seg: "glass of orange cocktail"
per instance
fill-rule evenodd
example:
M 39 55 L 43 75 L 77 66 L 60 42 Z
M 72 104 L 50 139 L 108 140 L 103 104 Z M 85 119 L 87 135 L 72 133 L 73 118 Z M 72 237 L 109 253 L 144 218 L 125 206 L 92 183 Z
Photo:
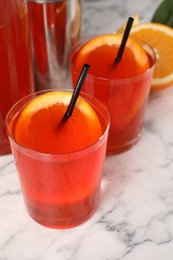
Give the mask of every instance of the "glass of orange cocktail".
M 71 67 L 72 79 L 75 84 L 77 78 L 84 63 L 90 64 L 90 70 L 83 85 L 83 91 L 97 98 L 103 102 L 108 109 L 110 116 L 110 129 L 108 139 L 107 154 L 113 154 L 125 151 L 135 144 L 139 139 L 141 135 L 141 131 L 143 127 L 145 110 L 149 94 L 153 71 L 155 63 L 155 55 L 153 49 L 146 43 L 131 37 L 128 38 L 121 61 L 117 62 L 115 60 L 122 39 L 122 35 L 111 34 L 106 35 L 101 35 L 79 42 L 71 52 Z
M 100 193 L 100 185 L 102 174 L 102 169 L 105 155 L 109 125 L 109 115 L 105 106 L 99 101 L 85 93 L 81 93 L 78 99 L 71 117 L 64 121 L 62 119 L 71 98 L 72 91 L 65 90 L 38 92 L 26 97 L 13 106 L 7 115 L 6 124 L 12 151 L 18 172 L 22 190 L 27 210 L 32 218 L 44 226 L 55 228 L 69 228 L 80 224 L 89 218 L 95 210 L 98 204 Z

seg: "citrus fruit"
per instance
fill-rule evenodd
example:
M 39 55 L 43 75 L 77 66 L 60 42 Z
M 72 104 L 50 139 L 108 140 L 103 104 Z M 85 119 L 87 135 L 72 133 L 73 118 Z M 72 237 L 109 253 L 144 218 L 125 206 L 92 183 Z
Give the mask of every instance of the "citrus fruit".
M 49 92 L 35 98 L 25 106 L 18 116 L 17 121 L 15 118 L 15 138 L 17 142 L 24 146 L 39 152 L 56 154 L 57 153 L 64 153 L 76 151 L 88 147 L 99 139 L 102 133 L 101 125 L 98 117 L 95 111 L 90 104 L 85 101 L 82 97 L 79 97 L 77 101 L 72 115 L 66 121 L 62 123 L 62 119 L 69 103 L 71 98 L 71 92 L 57 91 L 59 92 Z
M 144 50 L 143 50 L 142 46 L 133 39 L 129 38 L 127 41 L 125 50 L 122 57 L 121 62 L 116 63 L 116 66 L 112 66 L 115 64 L 115 59 L 120 45 L 122 40 L 122 35 L 106 34 L 108 35 L 101 35 L 91 39 L 87 42 L 78 50 L 76 50 L 77 54 L 75 58 L 75 67 L 80 70 L 83 66 L 84 62 L 90 64 L 90 70 L 89 74 L 99 77 L 104 78 L 114 78 L 112 79 L 121 78 L 135 76 L 144 72 L 148 69 L 149 65 L 148 57 Z
M 139 24 L 133 27 L 132 26 L 131 35 L 140 39 L 144 41 L 150 45 L 154 49 L 156 56 L 156 61 L 154 73 L 152 81 L 152 88 L 150 88 L 154 91 L 161 90 L 165 88 L 170 87 L 173 83 L 173 54 L 172 50 L 173 42 L 173 30 L 171 27 L 157 23 L 142 23 L 144 24 Z

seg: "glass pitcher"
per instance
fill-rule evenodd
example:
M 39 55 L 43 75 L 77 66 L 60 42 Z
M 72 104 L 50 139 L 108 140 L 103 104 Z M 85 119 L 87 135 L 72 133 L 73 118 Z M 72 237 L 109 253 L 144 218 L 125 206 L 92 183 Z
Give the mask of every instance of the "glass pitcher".
M 6 154 L 10 153 L 10 147 L 7 136 L 5 128 L 5 119 L 6 115 L 9 110 L 18 100 L 34 91 L 34 82 L 32 62 L 29 28 L 27 6 L 27 2 L 24 0 L 7 0 L 3 1 L 1 0 L 0 3 L 0 155 Z

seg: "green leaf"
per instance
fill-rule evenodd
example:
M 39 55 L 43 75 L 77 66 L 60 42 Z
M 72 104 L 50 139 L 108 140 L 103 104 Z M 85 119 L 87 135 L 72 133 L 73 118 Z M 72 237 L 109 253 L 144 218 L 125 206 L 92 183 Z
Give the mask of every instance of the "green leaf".
M 158 7 L 155 12 L 151 20 L 151 22 L 160 23 L 167 25 L 171 27 L 173 27 L 173 0 L 164 0 Z

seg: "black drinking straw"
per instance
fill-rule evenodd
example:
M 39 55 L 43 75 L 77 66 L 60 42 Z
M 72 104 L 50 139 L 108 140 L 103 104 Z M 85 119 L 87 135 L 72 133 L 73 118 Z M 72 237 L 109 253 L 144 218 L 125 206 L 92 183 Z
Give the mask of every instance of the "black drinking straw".
M 74 108 L 78 97 L 80 93 L 81 89 L 83 85 L 83 83 L 87 75 L 88 71 L 90 67 L 90 65 L 86 64 L 84 64 L 84 65 L 81 72 L 76 85 L 71 98 L 70 102 L 64 115 L 64 119 L 67 119 L 72 115 L 73 111 Z
M 122 57 L 126 43 L 131 29 L 134 19 L 133 17 L 129 17 L 125 30 L 123 36 L 122 41 L 119 48 L 118 53 L 115 60 L 116 63 L 120 61 Z

